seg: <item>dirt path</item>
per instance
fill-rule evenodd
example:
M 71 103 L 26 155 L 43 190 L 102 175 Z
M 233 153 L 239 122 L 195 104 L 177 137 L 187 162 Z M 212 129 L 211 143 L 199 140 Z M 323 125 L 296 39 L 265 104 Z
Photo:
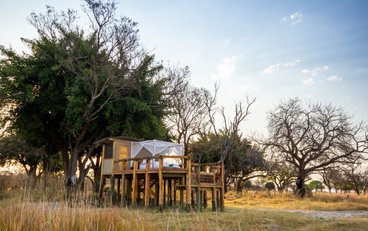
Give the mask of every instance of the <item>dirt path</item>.
M 299 213 L 309 217 L 316 218 L 324 219 L 341 218 L 348 218 L 355 217 L 368 216 L 368 211 L 325 211 L 305 210 L 285 210 L 283 211 L 294 213 Z

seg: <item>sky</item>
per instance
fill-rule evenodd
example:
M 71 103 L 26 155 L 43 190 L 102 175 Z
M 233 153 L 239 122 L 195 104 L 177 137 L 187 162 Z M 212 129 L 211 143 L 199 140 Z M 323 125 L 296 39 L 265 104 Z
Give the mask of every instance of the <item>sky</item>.
M 357 121 L 368 120 L 368 62 L 368 1 L 364 0 L 282 0 L 227 1 L 213 0 L 118 0 L 118 15 L 129 17 L 138 23 L 140 39 L 146 50 L 155 55 L 157 60 L 175 65 L 189 66 L 191 73 L 190 80 L 192 85 L 213 91 L 215 83 L 219 83 L 218 104 L 225 107 L 225 111 L 231 118 L 235 103 L 246 100 L 246 95 L 257 98 L 251 109 L 251 113 L 242 127 L 243 134 L 267 134 L 267 114 L 281 102 L 296 97 L 308 102 L 330 103 L 343 108 Z M 38 35 L 27 19 L 31 12 L 45 12 L 45 5 L 54 6 L 56 10 L 75 9 L 82 15 L 81 1 L 73 0 L 0 0 L 0 44 L 11 47 L 20 52 L 26 49 L 19 38 L 34 38 Z

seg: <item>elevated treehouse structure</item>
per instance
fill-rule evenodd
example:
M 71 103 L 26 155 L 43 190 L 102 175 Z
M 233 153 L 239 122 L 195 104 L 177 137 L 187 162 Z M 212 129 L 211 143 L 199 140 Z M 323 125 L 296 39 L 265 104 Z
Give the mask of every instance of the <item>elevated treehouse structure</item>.
M 118 195 L 117 199 L 119 200 L 122 206 L 133 205 L 142 205 L 146 207 L 176 207 L 176 206 L 201 209 L 207 207 L 210 197 L 212 202 L 212 210 L 218 210 L 222 211 L 224 208 L 224 166 L 220 163 L 203 164 L 199 163 L 193 163 L 190 156 L 184 156 L 183 149 L 183 145 L 174 143 L 156 140 L 140 141 L 118 138 L 106 138 L 96 142 L 103 147 L 101 182 L 106 182 L 106 179 L 110 179 L 111 191 Z

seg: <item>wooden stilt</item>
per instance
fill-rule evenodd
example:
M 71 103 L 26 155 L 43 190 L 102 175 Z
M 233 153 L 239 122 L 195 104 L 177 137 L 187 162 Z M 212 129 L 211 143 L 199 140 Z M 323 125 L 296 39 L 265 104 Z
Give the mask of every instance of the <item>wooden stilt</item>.
M 176 188 L 177 182 L 176 184 L 177 180 L 178 179 L 174 179 L 173 182 L 173 187 L 172 185 L 173 191 L 173 197 L 174 203 L 173 201 L 174 205 L 175 207 L 177 203 L 177 192 Z
M 196 207 L 197 211 L 200 211 L 201 205 L 201 192 L 199 187 L 197 187 L 196 190 Z
M 208 207 L 207 198 L 207 191 L 204 190 L 203 193 L 203 207 L 206 209 Z
M 132 179 L 127 179 L 127 204 L 131 205 L 129 204 L 131 204 L 132 196 Z
M 167 202 L 169 206 L 172 206 L 172 186 L 171 188 L 172 183 L 171 179 L 168 179 L 167 182 L 168 182 L 167 187 L 168 194 L 168 198 Z
M 125 180 L 126 181 L 124 172 L 123 170 L 122 177 L 122 181 L 121 179 L 122 183 L 121 196 L 121 204 L 122 208 L 124 206 L 126 206 L 126 184 Z
M 146 160 L 146 164 L 145 181 L 145 191 L 144 196 L 145 196 L 144 200 L 145 204 L 145 207 L 149 207 L 150 197 L 150 190 L 151 192 L 150 183 L 150 176 L 149 172 L 150 166 L 150 160 L 148 159 Z
M 191 188 L 191 158 L 189 155 L 187 161 L 187 167 L 186 184 L 186 197 L 187 208 L 190 208 L 191 203 L 192 199 L 191 194 L 192 189 Z
M 221 188 L 220 195 L 221 205 L 220 209 L 222 213 L 224 210 L 224 194 L 225 190 L 224 186 L 225 188 L 224 171 L 224 164 L 222 161 L 221 166 Z
M 167 199 L 167 180 L 163 179 L 165 180 L 163 180 L 164 184 L 163 190 L 164 188 L 163 196 L 163 200 L 164 198 L 163 202 L 163 206 L 165 207 L 167 203 L 165 202 L 169 201 Z
M 157 178 L 155 181 L 155 205 L 158 206 L 159 206 L 159 181 Z
M 182 207 L 183 209 L 184 205 L 184 191 L 181 187 L 180 190 L 180 207 Z M 185 183 L 185 178 L 183 177 L 179 180 L 181 180 L 181 185 L 184 185 Z
M 121 198 L 121 194 L 120 196 L 121 190 L 120 188 L 121 184 L 121 178 L 117 178 L 118 182 L 117 183 L 117 200 Z
M 110 194 L 111 204 L 113 204 L 115 199 L 114 200 L 114 196 L 115 192 L 114 193 L 115 187 L 115 178 L 113 174 L 111 177 L 110 175 L 110 188 L 111 186 L 110 190 Z
M 216 188 L 212 188 L 211 190 L 212 194 L 212 211 L 216 211 L 217 210 L 217 206 L 216 203 L 217 205 L 216 200 Z
M 159 207 L 163 208 L 164 198 L 164 189 L 163 174 L 162 172 L 163 168 L 163 159 L 164 158 L 160 157 L 159 162 L 159 171 L 158 175 L 159 181 Z
M 133 163 L 133 172 L 132 189 L 132 205 L 136 206 L 137 192 L 137 175 L 138 161 L 135 160 Z

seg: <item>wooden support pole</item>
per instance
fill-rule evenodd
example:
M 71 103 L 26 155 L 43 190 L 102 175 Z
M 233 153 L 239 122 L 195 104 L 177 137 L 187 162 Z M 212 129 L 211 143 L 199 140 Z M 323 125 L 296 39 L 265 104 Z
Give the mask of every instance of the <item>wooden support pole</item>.
M 191 183 L 191 158 L 189 155 L 187 161 L 187 166 L 186 183 L 186 200 L 187 208 L 190 208 L 191 206 L 191 190 L 192 192 Z
M 117 198 L 121 198 L 121 194 L 120 196 L 121 190 L 120 188 L 121 184 L 121 178 L 116 179 L 118 180 L 117 191 Z
M 168 198 L 167 203 L 168 201 L 169 206 L 172 206 L 172 180 L 170 179 L 168 179 Z
M 196 207 L 197 211 L 200 211 L 201 207 L 201 192 L 199 187 L 197 187 L 196 190 Z
M 206 209 L 208 207 L 207 198 L 207 191 L 204 190 L 203 193 L 203 207 Z
M 122 208 L 124 206 L 126 206 L 126 185 L 125 181 L 126 181 L 125 177 L 125 173 L 123 172 L 126 170 L 123 170 L 122 175 L 122 181 L 121 179 L 122 183 L 121 196 L 121 204 Z
M 168 200 L 167 199 L 167 180 L 164 179 L 163 182 L 164 180 L 164 185 L 163 190 L 164 188 L 163 196 L 164 201 L 163 199 L 163 205 L 166 206 Z
M 164 189 L 163 174 L 162 169 L 163 171 L 163 159 L 164 158 L 160 157 L 159 162 L 159 171 L 158 175 L 159 181 L 159 207 L 163 208 L 162 207 L 164 202 Z
M 150 176 L 149 172 L 150 166 L 150 160 L 148 159 L 146 160 L 146 164 L 145 181 L 145 194 L 144 192 L 145 197 L 144 202 L 145 200 L 145 207 L 149 207 L 150 197 Z
M 211 189 L 212 195 L 212 211 L 216 211 L 217 209 L 216 193 L 216 189 L 215 187 Z
M 199 163 L 198 166 L 196 168 L 197 186 L 198 184 L 196 191 L 196 203 L 197 211 L 200 211 L 201 207 L 201 185 L 200 176 L 201 166 Z
M 132 203 L 135 207 L 136 204 L 137 196 L 137 175 L 138 161 L 135 160 L 133 163 L 133 172 L 132 189 Z
M 132 190 L 132 179 L 127 179 L 127 204 L 131 204 L 132 194 L 131 196 Z
M 224 169 L 224 164 L 222 161 L 221 166 L 221 188 L 220 195 L 221 205 L 220 209 L 222 213 L 224 210 L 224 200 L 225 184 L 224 174 L 225 168 Z
M 157 178 L 155 181 L 155 203 L 157 207 L 159 204 L 159 182 Z
M 174 205 L 175 206 L 176 206 L 177 200 L 177 192 L 176 188 L 177 182 L 176 184 L 177 180 L 175 179 L 174 178 L 172 187 L 173 189 L 173 197 L 174 203 L 173 201 Z
M 180 207 L 182 207 L 183 209 L 184 205 L 184 192 L 183 188 L 180 187 Z M 181 180 L 181 185 L 184 185 L 185 183 L 185 177 L 183 177 L 179 180 Z

